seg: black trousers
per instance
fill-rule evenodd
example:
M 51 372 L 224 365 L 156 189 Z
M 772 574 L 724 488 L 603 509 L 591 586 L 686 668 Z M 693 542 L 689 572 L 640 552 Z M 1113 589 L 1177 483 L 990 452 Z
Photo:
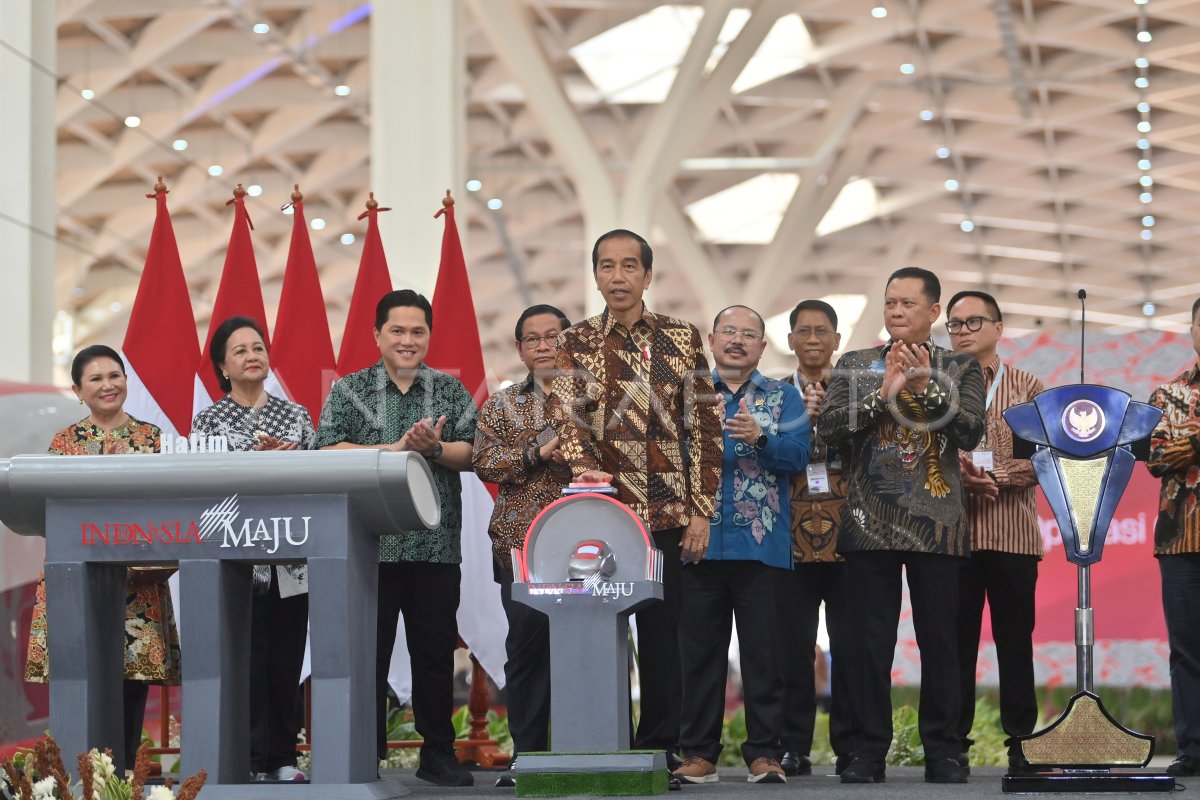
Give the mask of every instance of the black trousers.
M 785 581 L 784 612 L 781 616 L 782 676 L 785 695 L 781 751 L 806 755 L 810 754 L 817 708 L 814 663 L 821 603 L 825 603 L 825 617 L 832 659 L 829 734 L 832 749 L 837 757 L 854 753 L 853 687 L 849 682 L 849 670 L 841 663 L 840 656 L 846 652 L 845 638 L 849 631 L 847 615 L 847 569 L 844 562 L 798 563 Z
M 652 532 L 653 543 L 663 553 L 663 600 L 636 614 L 640 687 L 640 717 L 632 745 L 633 749 L 674 751 L 678 748 L 680 728 L 681 675 L 678 632 L 680 617 L 680 582 L 682 569 L 680 543 L 683 527 Z
M 857 691 L 856 715 L 859 725 L 855 755 L 882 764 L 892 739 L 891 676 L 902 598 L 902 568 L 906 572 L 916 637 L 921 656 L 921 679 L 918 727 L 927 761 L 958 755 L 962 743 L 957 734 L 960 704 L 957 659 L 957 583 L 963 559 L 950 556 L 899 551 L 857 551 L 846 554 L 850 617 L 856 624 L 856 636 L 850 643 L 851 680 Z
M 386 755 L 386 715 L 387 678 L 400 615 L 404 618 L 406 641 L 410 657 L 413 690 L 412 703 L 416 729 L 425 741 L 422 750 L 452 750 L 455 734 L 452 722 L 453 704 L 453 655 L 457 642 L 456 613 L 459 605 L 461 572 L 459 565 L 424 562 L 401 562 L 379 564 L 379 594 L 377 628 L 376 683 L 377 715 L 377 753 L 381 759 Z
M 1195 610 L 1197 600 L 1200 596 L 1200 553 L 1158 556 L 1162 585 L 1162 598 L 1169 644 L 1169 662 L 1174 729 L 1178 742 L 1178 754 L 1200 758 L 1200 617 Z
M 513 571 L 494 560 L 494 577 L 500 588 L 501 600 L 508 622 L 508 632 L 505 642 L 506 653 L 505 676 L 509 729 L 513 742 L 514 756 L 526 752 L 543 752 L 549 749 L 548 733 L 551 703 L 549 635 L 549 620 L 545 614 L 512 599 Z
M 143 681 L 124 679 L 123 684 L 123 711 L 124 725 L 123 729 L 125 748 L 123 769 L 132 770 L 135 765 L 137 752 L 141 742 L 145 712 L 150 684 Z
M 721 740 L 731 628 L 736 616 L 741 662 L 747 738 L 742 747 L 742 757 L 748 765 L 758 757 L 777 758 L 782 724 L 783 689 L 780 671 L 780 615 L 790 571 L 753 561 L 705 561 L 682 568 L 682 621 L 680 632 L 680 651 L 683 668 L 683 689 L 681 745 L 686 756 L 699 756 L 715 763 L 722 749 Z
M 990 610 L 990 617 L 998 664 L 1001 725 L 1008 738 L 1005 744 L 1015 747 L 1014 737 L 1032 733 L 1037 722 L 1038 708 L 1035 690 L 1032 637 L 1035 624 L 1035 596 L 1039 559 L 1035 556 L 982 550 L 974 552 L 962 566 L 959 584 L 958 648 L 961 695 L 961 708 L 957 731 L 965 753 L 973 743 L 969 736 L 974 721 L 977 662 L 985 597 Z
M 255 772 L 273 772 L 282 766 L 295 766 L 297 737 L 303 719 L 299 685 L 303 665 L 308 619 L 308 593 L 280 598 L 276 568 L 271 566 L 271 582 L 267 592 L 253 596 L 251 614 L 250 673 L 250 725 L 251 769 Z

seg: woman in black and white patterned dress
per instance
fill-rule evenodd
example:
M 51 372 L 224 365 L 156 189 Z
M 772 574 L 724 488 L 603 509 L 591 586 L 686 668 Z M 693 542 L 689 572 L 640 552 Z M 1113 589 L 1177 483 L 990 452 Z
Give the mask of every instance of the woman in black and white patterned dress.
M 306 567 L 255 565 L 251 641 L 251 768 L 257 778 L 267 780 L 305 780 L 305 775 L 296 769 L 296 742 L 302 718 L 299 685 L 307 632 L 308 604 Z M 227 395 L 194 416 L 192 434 L 225 436 L 231 451 L 314 449 L 315 433 L 308 411 L 302 406 L 269 394 L 264 388 L 269 369 L 269 356 L 262 331 L 256 321 L 247 317 L 232 317 L 219 324 L 212 336 L 210 354 L 218 381 Z

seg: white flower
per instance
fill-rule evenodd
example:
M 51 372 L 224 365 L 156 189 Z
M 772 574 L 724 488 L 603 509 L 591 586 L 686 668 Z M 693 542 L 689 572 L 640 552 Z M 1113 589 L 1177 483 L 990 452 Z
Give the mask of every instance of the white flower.
M 174 800 L 174 795 L 171 789 L 161 785 L 156 785 L 151 788 L 148 800 Z
M 44 798 L 53 798 L 57 786 L 55 777 L 51 776 L 34 783 L 33 788 L 34 796 L 35 800 L 41 800 Z

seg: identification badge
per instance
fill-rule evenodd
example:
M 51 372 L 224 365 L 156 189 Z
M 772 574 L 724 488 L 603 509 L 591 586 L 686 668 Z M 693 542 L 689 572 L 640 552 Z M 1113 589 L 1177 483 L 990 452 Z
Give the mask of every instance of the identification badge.
M 829 492 L 829 484 L 827 467 L 825 463 L 809 463 L 806 470 L 808 489 L 811 494 L 822 494 Z
M 977 450 L 972 452 L 972 462 L 975 467 L 980 468 L 986 471 L 991 471 L 994 467 L 994 463 L 993 452 L 989 450 Z

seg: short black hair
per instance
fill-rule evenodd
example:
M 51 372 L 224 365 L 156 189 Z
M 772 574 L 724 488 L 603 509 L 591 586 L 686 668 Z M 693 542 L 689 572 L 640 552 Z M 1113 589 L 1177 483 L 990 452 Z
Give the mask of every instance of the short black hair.
M 228 341 L 235 331 L 245 328 L 249 328 L 255 331 L 266 344 L 266 337 L 260 325 L 255 319 L 245 316 L 234 316 L 223 321 L 214 331 L 210 340 L 209 352 L 215 375 L 222 391 L 227 393 L 231 391 L 232 387 L 231 381 L 226 377 L 220 365 L 225 362 Z
M 423 311 L 427 325 L 432 333 L 433 321 L 432 307 L 429 300 L 419 293 L 410 289 L 390 291 L 377 302 L 375 318 L 375 330 L 379 332 L 387 321 L 390 310 L 397 307 L 416 307 Z
M 1194 302 L 1192 308 L 1192 319 L 1195 323 L 1197 313 L 1200 309 L 1200 297 Z
M 569 320 L 561 310 L 554 306 L 547 304 L 536 304 L 525 309 L 518 318 L 515 328 L 515 340 L 520 341 L 523 335 L 523 326 L 526 320 L 533 316 L 544 314 L 553 314 L 559 319 L 561 326 L 561 330 L 566 330 L 571 324 Z
M 993 315 L 996 322 L 1003 322 L 1002 313 L 995 298 L 989 293 L 977 290 L 964 290 L 955 294 L 950 300 L 946 308 L 947 317 L 954 306 L 960 301 L 966 298 L 971 297 L 979 299 L 984 303 L 990 313 Z
M 89 363 L 99 358 L 109 358 L 116 362 L 119 366 L 123 375 L 126 371 L 125 364 L 116 350 L 106 345 L 96 344 L 84 348 L 77 353 L 72 362 L 70 370 L 74 387 L 80 387 L 83 371 Z
M 653 263 L 653 251 L 646 239 L 640 235 L 627 229 L 614 229 L 603 234 L 597 239 L 593 247 L 591 260 L 594 273 L 598 269 L 599 247 L 601 243 L 607 240 L 617 238 L 628 238 L 640 243 L 640 258 L 644 271 L 651 271 Z
M 723 314 L 732 309 L 739 308 L 745 309 L 755 315 L 760 320 L 760 328 L 765 336 L 765 322 L 762 316 L 755 310 L 747 306 L 740 304 L 734 304 L 723 309 L 716 314 L 713 321 L 713 331 L 715 334 L 718 321 Z
M 826 315 L 835 331 L 837 330 L 838 321 L 836 312 L 830 304 L 820 300 L 812 299 L 802 301 L 796 305 L 789 316 L 789 331 L 794 329 L 799 314 L 803 311 L 815 311 Z
M 931 306 L 940 302 L 941 287 L 939 278 L 931 271 L 918 267 L 904 267 L 893 272 L 885 285 L 890 285 L 894 280 L 914 278 L 923 281 L 923 292 L 930 300 Z

